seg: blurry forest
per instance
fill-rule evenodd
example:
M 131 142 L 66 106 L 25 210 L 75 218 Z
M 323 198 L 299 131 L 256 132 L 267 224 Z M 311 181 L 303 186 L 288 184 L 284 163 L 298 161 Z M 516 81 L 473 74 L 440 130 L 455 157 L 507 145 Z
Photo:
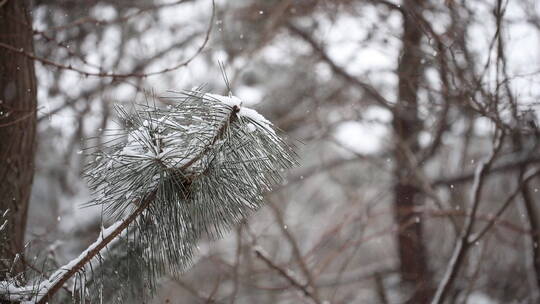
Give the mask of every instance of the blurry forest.
M 219 241 L 202 240 L 194 265 L 181 277 L 163 277 L 152 303 L 538 303 L 540 299 L 540 126 L 540 3 L 535 0 L 215 0 L 152 1 L 148 0 L 1 0 L 0 11 L 0 216 L 9 220 L 0 251 L 0 279 L 24 270 L 34 275 L 54 269 L 80 253 L 100 233 L 101 208 L 80 208 L 91 197 L 82 173 L 86 163 L 94 161 L 86 152 L 105 143 L 104 132 L 115 119 L 114 105 L 144 102 L 146 94 L 164 95 L 169 90 L 187 89 L 204 84 L 208 91 L 227 94 L 218 62 L 223 62 L 234 94 L 274 123 L 296 147 L 301 165 L 286 174 L 286 182 L 265 198 L 268 205 Z

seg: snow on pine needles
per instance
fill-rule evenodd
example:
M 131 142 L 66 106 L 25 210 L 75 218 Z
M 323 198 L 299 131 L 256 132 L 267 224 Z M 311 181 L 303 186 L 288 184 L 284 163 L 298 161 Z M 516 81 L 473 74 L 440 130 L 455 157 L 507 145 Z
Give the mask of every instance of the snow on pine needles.
M 121 107 L 117 109 L 123 129 L 109 131 L 110 143 L 109 149 L 96 153 L 96 161 L 90 164 L 87 171 L 89 183 L 96 198 L 90 203 L 102 205 L 105 213 L 115 219 L 121 219 L 132 212 L 149 193 L 155 193 L 155 199 L 133 225 L 138 229 L 126 238 L 144 250 L 146 263 L 152 266 L 152 273 L 172 272 L 180 274 L 189 264 L 197 241 L 204 235 L 216 238 L 263 205 L 263 194 L 282 182 L 281 172 L 296 164 L 296 156 L 291 148 L 276 131 L 272 123 L 254 110 L 242 106 L 241 100 L 234 96 L 224 96 L 197 91 L 186 91 L 163 98 L 171 105 L 162 108 L 147 104 L 131 110 Z
M 77 258 L 61 267 L 47 279 L 22 287 L 9 281 L 0 282 L 0 299 L 4 290 L 28 292 L 34 290 L 36 294 L 23 296 L 42 304 L 48 301 L 61 287 L 70 282 L 79 301 L 84 302 L 87 297 L 111 297 L 120 303 L 130 297 L 126 292 L 150 294 L 156 289 L 158 279 L 164 274 L 179 275 L 190 265 L 198 242 L 204 236 L 216 238 L 263 205 L 263 194 L 272 190 L 273 186 L 282 182 L 281 172 L 297 164 L 296 155 L 270 122 L 254 110 L 243 107 L 240 99 L 234 96 L 223 96 L 195 90 L 180 92 L 164 98 L 170 105 L 164 108 L 148 103 L 131 108 L 117 107 L 119 128 L 106 131 L 106 146 L 91 155 L 95 158 L 87 166 L 85 171 L 89 186 L 93 193 L 93 199 L 88 205 L 102 205 L 104 220 L 116 222 L 103 231 L 99 238 Z M 118 287 L 128 281 L 133 288 Z M 131 296 L 140 299 L 141 295 Z

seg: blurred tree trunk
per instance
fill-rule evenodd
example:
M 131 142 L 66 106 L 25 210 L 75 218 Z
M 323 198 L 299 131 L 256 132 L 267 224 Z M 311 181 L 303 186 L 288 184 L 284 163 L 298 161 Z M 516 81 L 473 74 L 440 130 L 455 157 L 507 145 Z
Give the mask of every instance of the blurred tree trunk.
M 0 212 L 0 216 L 8 209 L 8 227 L 2 232 L 4 240 L 0 243 L 0 279 L 4 279 L 15 254 L 24 252 L 24 237 L 29 199 L 34 171 L 35 138 L 36 128 L 36 81 L 33 60 L 27 57 L 8 50 L 0 45 Z M 14 47 L 29 52 L 33 52 L 33 35 L 29 1 L 15 0 L 0 1 L 0 43 Z M 14 272 L 21 272 L 24 265 L 20 262 L 15 265 Z
M 400 272 L 403 281 L 412 287 L 414 291 L 408 303 L 426 303 L 430 300 L 428 267 L 426 257 L 426 253 L 422 233 L 422 226 L 421 215 L 413 209 L 420 205 L 419 198 L 420 190 L 413 184 L 415 168 L 411 168 L 407 159 L 408 152 L 416 156 L 419 151 L 418 136 L 422 123 L 418 117 L 418 106 L 417 95 L 422 72 L 421 65 L 421 51 L 420 47 L 422 35 L 422 30 L 414 16 L 421 13 L 423 0 L 404 0 L 402 7 L 404 12 L 403 19 L 402 50 L 398 65 L 398 101 L 394 109 L 393 125 L 395 138 L 395 155 L 396 163 L 394 174 L 396 181 L 394 192 L 394 204 L 396 221 L 400 227 L 397 238 L 400 263 Z

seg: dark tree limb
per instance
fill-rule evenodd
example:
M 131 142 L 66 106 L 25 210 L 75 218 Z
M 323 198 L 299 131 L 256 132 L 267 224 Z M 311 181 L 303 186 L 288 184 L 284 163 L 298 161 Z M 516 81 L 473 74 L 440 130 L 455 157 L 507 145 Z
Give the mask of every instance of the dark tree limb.
M 420 204 L 421 189 L 416 186 L 414 170 L 422 170 L 418 168 L 410 168 L 407 152 L 415 154 L 420 151 L 418 140 L 418 136 L 422 123 L 418 116 L 418 92 L 422 75 L 421 62 L 422 58 L 421 43 L 423 32 L 417 21 L 415 16 L 420 14 L 424 4 L 424 0 L 405 0 L 402 6 L 407 13 L 403 15 L 403 27 L 401 56 L 398 65 L 398 101 L 392 110 L 394 115 L 392 123 L 396 144 L 394 149 L 395 159 L 394 178 L 396 182 L 393 190 L 394 196 L 395 220 L 399 227 L 405 227 L 397 233 L 397 244 L 400 263 L 400 272 L 402 280 L 410 285 L 414 291 L 407 303 L 426 303 L 431 296 L 430 287 L 430 277 L 427 260 L 427 256 L 422 229 L 423 225 L 421 220 L 411 221 L 415 218 L 421 219 L 421 214 L 415 212 L 415 207 Z M 412 224 L 404 226 L 407 222 Z
M 36 81 L 34 63 L 30 58 L 19 56 L 14 56 L 10 51 L 0 48 L 0 215 L 9 209 L 7 226 L 0 241 L 0 261 L 11 261 L 12 252 L 24 254 L 24 237 L 27 218 L 28 205 L 34 173 L 34 164 L 36 124 Z M 30 5 L 29 1 L 17 1 L 9 0 L 0 7 L 0 44 L 8 44 L 17 49 L 33 50 L 33 35 L 31 29 Z M 1 262 L 0 271 L 0 280 L 5 279 L 11 267 L 15 274 L 21 273 L 24 269 L 23 262 L 6 269 Z

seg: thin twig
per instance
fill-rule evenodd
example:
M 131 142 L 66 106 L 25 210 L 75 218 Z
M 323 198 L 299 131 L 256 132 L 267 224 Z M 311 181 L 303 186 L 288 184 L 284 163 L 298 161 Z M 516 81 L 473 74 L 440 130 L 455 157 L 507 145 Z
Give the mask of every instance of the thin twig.
M 274 202 L 270 201 L 269 205 L 272 210 L 274 214 L 281 231 L 289 243 L 292 249 L 292 251 L 307 281 L 307 285 L 310 286 L 313 291 L 313 296 L 319 300 L 318 290 L 314 284 L 314 280 L 312 275 L 306 263 L 298 245 L 298 242 L 289 229 L 288 229 L 282 214 L 278 206 L 275 205 Z
M 470 208 L 470 212 L 465 222 L 464 227 L 455 247 L 443 278 L 438 286 L 434 297 L 431 303 L 434 304 L 439 304 L 444 301 L 449 291 L 452 284 L 457 276 L 458 271 L 466 255 L 467 251 L 471 244 L 468 240 L 475 222 L 477 213 L 481 200 L 481 196 L 485 179 L 492 165 L 502 146 L 502 144 L 505 134 L 501 131 L 500 135 L 495 134 L 494 145 L 492 152 L 486 161 L 481 161 L 476 170 L 471 193 Z
M 35 119 L 35 111 L 30 111 L 30 112 L 25 114 L 18 118 L 12 121 L 4 123 L 5 124 L 0 124 L 0 128 L 4 127 L 8 127 L 16 124 L 22 121 L 32 117 L 33 114 Z
M 527 155 L 526 157 L 522 157 L 515 159 L 511 161 L 505 162 L 492 167 L 488 173 L 489 174 L 499 173 L 514 170 L 520 169 L 521 166 L 525 164 L 533 164 L 540 163 L 540 156 L 534 155 Z M 474 172 L 468 172 L 466 173 L 457 175 L 449 177 L 437 179 L 433 182 L 433 186 L 435 187 L 451 185 L 462 184 L 468 182 L 473 179 L 475 175 Z
M 307 33 L 303 30 L 296 26 L 291 23 L 287 23 L 287 27 L 291 32 L 299 37 L 309 44 L 316 53 L 320 56 L 323 61 L 327 63 L 334 72 L 344 78 L 348 82 L 362 89 L 365 93 L 371 97 L 381 106 L 387 109 L 392 110 L 390 102 L 383 96 L 371 85 L 367 83 L 361 81 L 354 76 L 350 74 L 342 68 L 337 65 L 330 57 L 325 51 L 322 46 L 318 43 Z
M 311 299 L 314 303 L 321 304 L 321 303 L 313 294 L 311 290 L 309 290 L 307 286 L 299 282 L 288 273 L 290 272 L 277 265 L 263 252 L 262 248 L 255 246 L 253 250 L 256 256 L 264 262 L 269 267 L 275 270 L 293 286 L 299 290 L 307 297 Z
M 153 72 L 143 73 L 134 72 L 130 73 L 97 72 L 94 72 L 76 67 L 55 62 L 49 59 L 37 56 L 35 53 L 26 51 L 24 48 L 17 48 L 11 45 L 1 42 L 0 43 L 0 47 L 21 55 L 25 56 L 40 63 L 60 69 L 72 71 L 80 74 L 86 77 L 90 76 L 104 78 L 111 78 L 120 79 L 134 77 L 141 78 L 163 74 L 176 70 L 182 67 L 186 66 L 198 56 L 206 46 L 209 40 L 210 34 L 212 30 L 215 16 L 215 4 L 212 0 L 212 16 L 203 42 L 194 54 L 186 60 L 174 66 Z
M 517 188 L 506 200 L 499 208 L 493 217 L 489 221 L 483 229 L 474 236 L 470 238 L 469 243 L 473 244 L 480 240 L 502 215 L 511 203 L 521 192 L 527 186 L 529 181 L 535 177 L 540 175 L 540 169 L 535 171 L 529 175 L 525 178 L 521 180 Z

